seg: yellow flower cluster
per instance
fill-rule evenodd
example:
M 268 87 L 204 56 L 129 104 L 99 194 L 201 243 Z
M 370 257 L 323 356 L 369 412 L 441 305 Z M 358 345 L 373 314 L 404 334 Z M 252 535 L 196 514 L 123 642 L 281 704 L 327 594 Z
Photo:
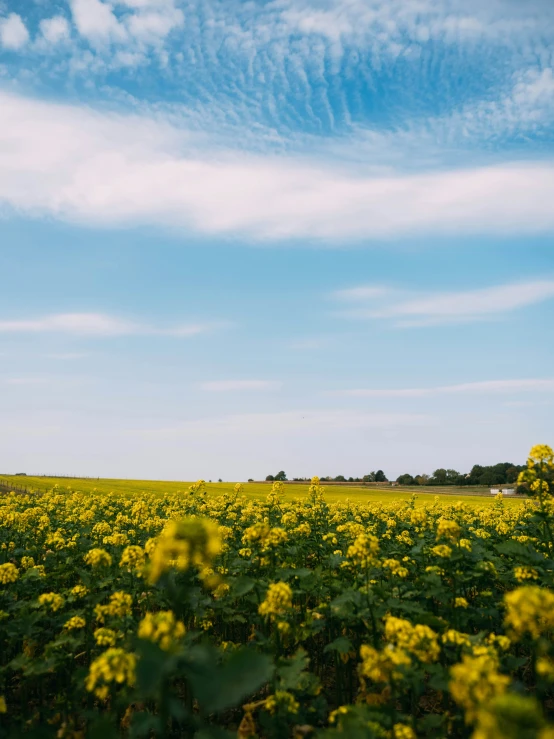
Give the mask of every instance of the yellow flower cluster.
M 96 605 L 94 610 L 96 617 L 99 622 L 104 623 L 106 616 L 110 616 L 119 618 L 123 618 L 131 614 L 132 602 L 132 596 L 124 591 L 116 591 L 110 596 L 108 604 L 100 604 Z
M 270 696 L 265 701 L 265 708 L 271 715 L 275 714 L 278 710 L 290 714 L 294 715 L 298 713 L 300 707 L 299 703 L 290 692 L 281 690 Z
M 380 651 L 369 645 L 361 645 L 360 652 L 361 662 L 358 668 L 358 672 L 361 679 L 363 689 L 366 690 L 365 678 L 375 683 L 388 683 L 392 680 L 398 681 L 402 679 L 404 675 L 403 668 L 407 668 L 411 666 L 412 662 L 410 656 L 403 650 L 391 644 Z
M 431 663 L 438 659 L 440 652 L 440 648 L 438 640 L 438 636 L 430 627 L 420 624 L 412 625 L 410 621 L 390 616 L 385 618 L 385 636 L 386 640 L 402 650 L 415 656 L 421 661 L 425 663 Z
M 123 551 L 120 559 L 119 566 L 129 572 L 132 572 L 138 575 L 141 575 L 145 562 L 145 553 L 141 546 L 133 545 L 128 545 Z
M 450 692 L 455 701 L 464 709 L 467 723 L 471 723 L 475 721 L 478 709 L 487 701 L 505 692 L 510 682 L 510 678 L 498 672 L 498 660 L 489 652 L 477 656 L 463 655 L 461 662 L 453 666 L 450 671 L 451 679 L 449 684 Z
M 0 585 L 6 585 L 15 582 L 19 576 L 19 570 L 14 564 L 10 563 L 0 564 Z
M 554 629 L 554 593 L 547 589 L 536 586 L 523 586 L 505 595 L 504 600 L 506 610 L 505 625 L 515 640 L 521 639 L 525 634 L 529 634 L 532 638 L 536 639 L 546 632 Z
M 440 518 L 437 524 L 437 534 L 436 532 L 437 539 L 441 538 L 445 538 L 449 540 L 453 543 L 457 542 L 461 534 L 461 529 L 458 523 L 455 521 L 443 518 Z
M 88 691 L 94 693 L 99 699 L 104 700 L 108 697 L 110 684 L 115 683 L 121 685 L 126 684 L 131 686 L 135 683 L 136 656 L 119 648 L 110 648 L 91 663 L 88 675 L 85 681 L 85 686 Z
M 104 627 L 94 630 L 94 636 L 96 644 L 100 646 L 108 646 L 112 647 L 115 646 L 118 637 L 118 633 L 111 629 Z
M 69 631 L 73 630 L 77 630 L 86 627 L 86 621 L 83 617 L 79 616 L 72 616 L 64 625 L 64 629 Z
M 176 619 L 173 611 L 162 611 L 155 613 L 147 613 L 139 624 L 138 631 L 139 638 L 148 640 L 159 645 L 162 650 L 167 651 L 173 650 L 179 643 L 185 633 L 185 627 L 182 621 Z
M 378 538 L 370 534 L 362 533 L 355 540 L 348 548 L 347 553 L 347 559 L 355 566 L 365 569 L 375 564 L 377 555 L 379 551 L 379 542 Z
M 64 607 L 65 601 L 64 597 L 59 594 L 52 592 L 39 595 L 38 600 L 39 604 L 48 607 L 51 611 L 55 612 Z
M 179 570 L 187 570 L 192 566 L 202 569 L 209 567 L 221 550 L 221 542 L 217 524 L 208 519 L 191 518 L 170 521 L 162 532 L 151 555 L 150 580 L 151 584 L 157 582 L 163 573 L 174 567 Z
M 101 567 L 109 567 L 112 563 L 112 558 L 110 554 L 105 550 L 100 548 L 92 548 L 84 557 L 84 562 L 94 568 Z
M 292 591 L 289 585 L 283 582 L 270 584 L 264 601 L 259 606 L 258 611 L 263 616 L 268 616 L 272 618 L 283 615 L 292 608 Z

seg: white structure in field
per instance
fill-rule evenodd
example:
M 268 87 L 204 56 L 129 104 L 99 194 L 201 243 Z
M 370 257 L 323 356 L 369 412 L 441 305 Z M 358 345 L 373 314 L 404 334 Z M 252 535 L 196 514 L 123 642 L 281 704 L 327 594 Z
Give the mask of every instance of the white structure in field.
M 514 495 L 515 493 L 515 489 L 513 488 L 491 488 L 490 490 L 490 494 L 492 495 L 496 495 L 500 493 L 504 495 Z

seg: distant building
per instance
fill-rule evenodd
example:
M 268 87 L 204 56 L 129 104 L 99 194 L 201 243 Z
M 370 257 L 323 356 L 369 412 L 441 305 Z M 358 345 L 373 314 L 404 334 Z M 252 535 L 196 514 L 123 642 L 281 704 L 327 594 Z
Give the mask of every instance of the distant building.
M 496 495 L 500 493 L 504 495 L 514 495 L 516 491 L 515 490 L 514 488 L 491 488 L 490 490 L 490 494 L 492 495 Z
M 392 486 L 398 486 L 399 484 L 399 483 L 395 481 L 391 481 L 390 484 Z

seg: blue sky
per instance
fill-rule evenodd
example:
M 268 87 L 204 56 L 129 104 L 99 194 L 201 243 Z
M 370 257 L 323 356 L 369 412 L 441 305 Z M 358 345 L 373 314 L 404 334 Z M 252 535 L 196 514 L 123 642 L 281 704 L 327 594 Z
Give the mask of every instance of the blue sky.
M 0 273 L 3 277 L 0 316 L 0 470 L 16 472 L 184 479 L 247 479 L 283 469 L 292 475 L 360 475 L 381 467 L 391 476 L 508 460 L 522 462 L 532 443 L 552 443 L 554 286 L 554 4 L 545 1 L 393 0 L 234 2 L 162 0 L 25 0 L 0 2 Z

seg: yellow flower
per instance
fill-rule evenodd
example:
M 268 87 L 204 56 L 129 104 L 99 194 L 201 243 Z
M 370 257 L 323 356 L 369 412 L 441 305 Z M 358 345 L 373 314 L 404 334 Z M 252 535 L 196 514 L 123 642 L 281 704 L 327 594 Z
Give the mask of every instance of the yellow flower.
M 59 610 L 64 606 L 65 602 L 64 598 L 59 594 L 52 592 L 42 594 L 38 597 L 38 601 L 40 604 L 50 608 L 51 611 L 55 612 Z
M 15 582 L 19 576 L 19 571 L 15 565 L 11 563 L 6 563 L 1 565 L 0 566 L 0 584 L 5 585 Z
M 103 549 L 99 548 L 92 548 L 84 557 L 84 562 L 94 568 L 99 567 L 109 567 L 112 563 L 112 558 L 110 554 Z
M 107 628 L 103 627 L 95 630 L 94 633 L 94 637 L 97 645 L 102 646 L 115 646 L 118 635 L 114 630 Z
M 89 591 L 87 587 L 81 584 L 76 584 L 71 590 L 71 594 L 76 597 L 83 597 L 87 595 Z
M 401 565 L 400 561 L 393 559 L 385 559 L 383 562 L 383 567 L 389 569 L 390 569 L 391 573 L 403 578 L 407 577 L 410 571 L 405 567 Z
M 110 648 L 91 663 L 88 676 L 85 681 L 85 687 L 89 692 L 93 692 L 99 699 L 107 699 L 109 692 L 109 687 L 111 683 L 116 683 L 121 685 L 126 684 L 130 686 L 134 685 L 135 680 L 136 656 L 119 648 Z
M 505 692 L 510 680 L 507 676 L 502 675 L 497 671 L 498 661 L 489 652 L 478 656 L 463 655 L 461 663 L 456 664 L 450 669 L 451 679 L 449 686 L 452 697 L 465 711 L 466 722 L 471 723 L 475 721 L 478 709 L 489 700 Z
M 83 628 L 86 626 L 86 620 L 79 616 L 72 616 L 64 625 L 65 630 L 75 630 Z
M 271 617 L 282 615 L 292 608 L 292 591 L 289 585 L 283 582 L 279 582 L 270 584 L 264 601 L 259 606 L 258 610 L 261 615 Z
M 145 553 L 141 546 L 130 545 L 123 550 L 119 564 L 120 567 L 125 569 L 129 572 L 133 572 L 138 575 L 141 574 L 145 561 Z
M 202 569 L 209 566 L 221 550 L 221 541 L 216 523 L 208 519 L 191 518 L 179 521 L 170 521 L 161 534 L 151 555 L 150 583 L 154 583 L 158 581 L 162 574 L 173 567 L 179 570 L 186 570 L 193 566 Z
M 351 544 L 347 551 L 347 557 L 353 565 L 363 568 L 370 567 L 376 563 L 376 556 L 379 550 L 379 542 L 377 538 L 370 534 L 363 533 L 357 536 L 352 546 Z
M 131 614 L 132 600 L 132 596 L 122 591 L 116 591 L 110 596 L 109 603 L 104 605 L 100 604 L 96 605 L 94 609 L 97 620 L 103 623 L 106 616 L 112 616 L 122 618 Z
M 393 735 L 394 739 L 417 739 L 416 734 L 413 729 L 409 726 L 405 724 L 400 723 L 396 723 L 393 727 Z
M 447 545 L 442 544 L 436 546 L 431 549 L 432 553 L 442 558 L 449 558 L 452 553 L 451 547 Z
M 461 530 L 460 526 L 456 521 L 440 518 L 437 527 L 437 538 L 446 538 L 454 543 L 460 538 Z
M 413 625 L 407 620 L 397 618 L 388 615 L 385 620 L 385 638 L 390 642 L 401 649 L 414 655 L 423 662 L 429 663 L 437 660 L 440 653 L 440 648 L 438 642 L 438 635 L 428 626 L 419 624 Z
M 7 707 L 5 697 L 2 695 L 0 695 L 0 714 L 6 714 L 7 712 Z
M 470 646 L 471 642 L 469 637 L 467 634 L 457 631 L 453 629 L 448 629 L 441 637 L 442 642 L 446 644 L 450 644 L 458 646 Z
M 358 667 L 358 672 L 362 682 L 362 686 L 365 691 L 365 678 L 377 683 L 388 683 L 391 679 L 398 680 L 402 679 L 403 675 L 402 668 L 408 667 L 412 664 L 410 656 L 403 650 L 391 644 L 380 651 L 369 645 L 362 645 L 360 649 L 360 654 L 362 661 Z
M 536 666 L 536 670 L 537 674 L 549 681 L 554 683 L 554 662 L 548 658 L 542 657 L 537 659 Z
M 466 598 L 462 597 L 456 597 L 454 601 L 454 607 L 459 608 L 464 608 L 464 609 L 468 608 L 468 602 Z
M 535 586 L 523 586 L 503 596 L 506 609 L 506 613 L 504 621 L 505 625 L 512 633 L 515 640 L 520 639 L 527 633 L 534 639 L 538 638 L 544 633 L 554 628 L 554 594 L 549 590 Z
M 265 707 L 268 712 L 273 715 L 280 709 L 289 714 L 297 714 L 299 710 L 300 706 L 298 702 L 291 693 L 284 691 L 278 691 L 273 695 L 269 696 L 265 701 Z
M 31 556 L 23 556 L 21 559 L 21 566 L 26 570 L 35 566 L 35 561 L 33 557 Z
M 148 640 L 159 645 L 162 650 L 167 651 L 174 649 L 185 634 L 185 625 L 180 621 L 176 620 L 175 616 L 172 611 L 162 611 L 155 613 L 147 613 L 139 624 L 138 631 L 139 638 Z
M 527 566 L 516 566 L 514 569 L 514 575 L 515 579 L 519 582 L 523 582 L 527 580 L 537 580 L 539 576 L 537 570 L 531 567 Z

